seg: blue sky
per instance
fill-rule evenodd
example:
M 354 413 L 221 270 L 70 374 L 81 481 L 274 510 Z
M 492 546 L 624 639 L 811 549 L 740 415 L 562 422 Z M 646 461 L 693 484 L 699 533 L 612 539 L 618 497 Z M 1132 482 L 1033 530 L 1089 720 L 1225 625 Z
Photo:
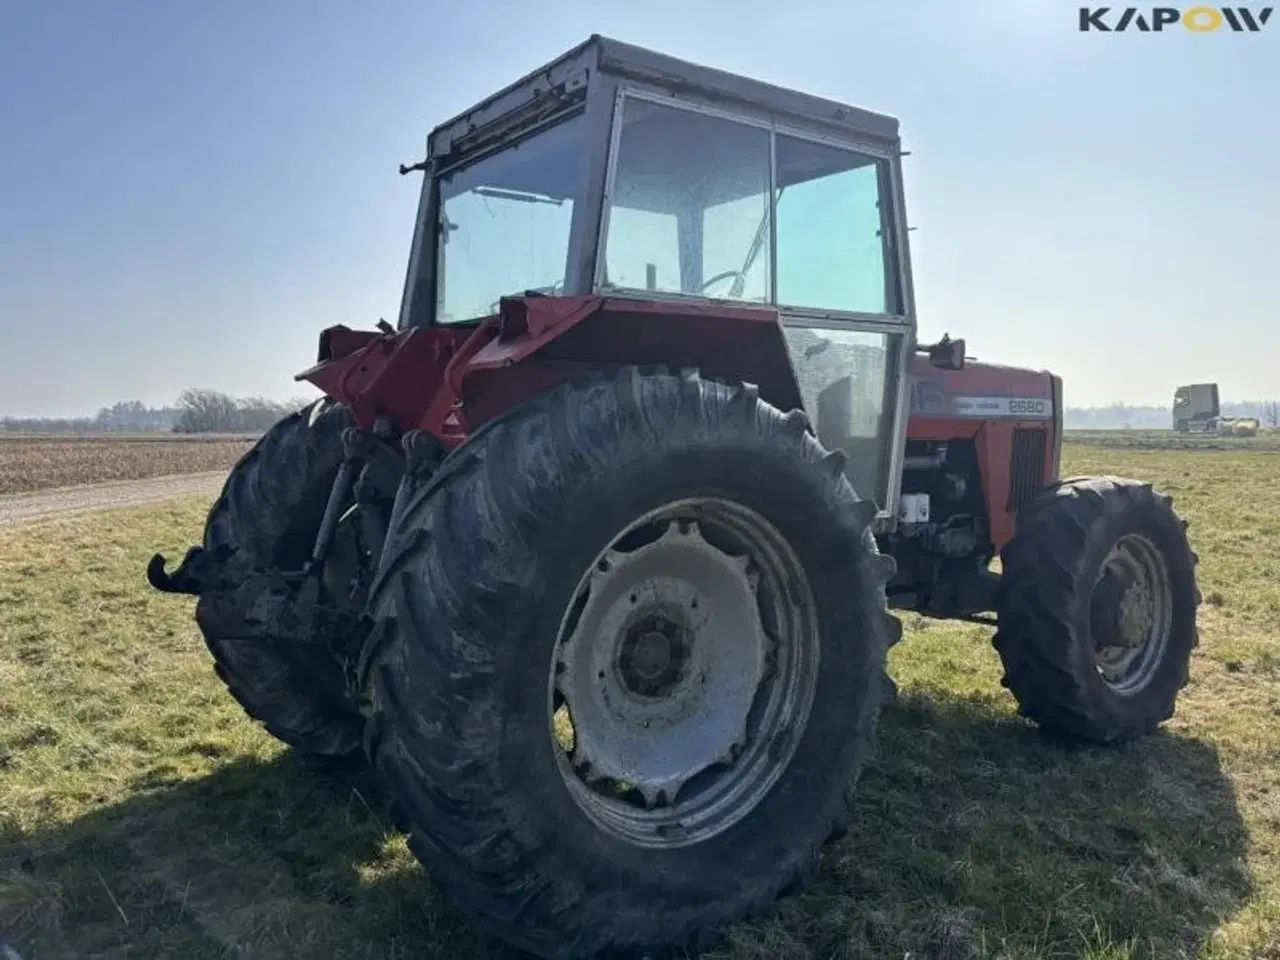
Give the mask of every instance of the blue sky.
M 74 415 L 123 398 L 165 403 L 190 384 L 277 397 L 299 395 L 291 375 L 311 362 L 319 329 L 337 322 L 363 327 L 397 314 L 418 183 L 394 168 L 420 158 L 428 128 L 595 32 L 900 116 L 908 150 L 906 174 L 921 333 L 963 335 L 978 358 L 1054 369 L 1066 378 L 1067 403 L 1167 402 L 1177 382 L 1217 379 L 1228 399 L 1280 397 L 1280 15 L 1261 34 L 1079 34 L 1074 4 L 1058 0 L 858 0 L 761 4 L 744 0 L 448 4 L 391 0 L 224 0 L 208 3 L 149 0 L 7 0 L 0 4 L 0 342 L 6 362 L 0 381 L 0 413 Z

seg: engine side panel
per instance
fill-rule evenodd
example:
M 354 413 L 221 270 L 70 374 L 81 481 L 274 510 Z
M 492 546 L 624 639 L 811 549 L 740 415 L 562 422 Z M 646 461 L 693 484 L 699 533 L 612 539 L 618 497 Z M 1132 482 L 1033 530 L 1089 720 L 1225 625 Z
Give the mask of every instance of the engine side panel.
M 997 550 L 1012 537 L 1016 513 L 1043 484 L 1053 481 L 1057 472 L 1057 452 L 1061 431 L 1060 392 L 1055 393 L 1055 378 L 1049 373 L 975 362 L 967 363 L 962 370 L 950 371 L 935 369 L 925 357 L 916 357 L 913 363 L 908 444 L 962 440 L 974 443 L 979 483 L 983 492 L 992 549 Z

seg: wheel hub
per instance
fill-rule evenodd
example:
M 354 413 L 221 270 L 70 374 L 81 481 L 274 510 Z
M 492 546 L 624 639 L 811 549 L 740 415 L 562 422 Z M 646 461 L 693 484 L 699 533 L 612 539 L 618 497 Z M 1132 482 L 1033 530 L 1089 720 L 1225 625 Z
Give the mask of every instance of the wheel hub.
M 659 697 L 670 695 L 682 680 L 689 662 L 691 637 L 680 624 L 659 615 L 647 618 L 628 631 L 622 639 L 618 662 L 618 668 L 625 686 L 630 692 L 647 697 Z
M 583 579 L 560 638 L 552 677 L 552 705 L 565 710 L 573 736 L 564 738 L 566 779 L 577 800 L 596 819 L 642 845 L 690 842 L 700 833 L 718 832 L 736 817 L 729 808 L 754 806 L 780 772 L 807 717 L 817 656 L 817 633 L 812 604 L 785 605 L 787 583 L 803 597 L 810 587 L 797 559 L 784 568 L 778 554 L 791 548 L 763 519 L 752 515 L 753 525 L 727 511 L 737 505 L 707 508 L 704 501 L 683 501 L 638 521 L 617 537 Z M 766 527 L 779 542 L 764 546 L 759 528 Z M 796 631 L 809 634 L 813 649 L 801 647 Z
M 747 717 L 763 673 L 769 642 L 756 611 L 756 601 L 745 558 L 729 557 L 706 541 L 696 523 L 670 522 L 657 540 L 628 553 L 610 550 L 592 572 L 587 598 L 575 631 L 561 650 L 559 691 L 572 710 L 576 743 L 574 758 L 580 773 L 588 782 L 616 781 L 631 785 L 648 807 L 669 803 L 689 779 L 717 763 L 729 761 L 746 734 Z
M 1110 552 L 1093 594 L 1090 613 L 1098 668 L 1107 683 L 1119 693 L 1130 693 L 1144 687 L 1160 663 L 1171 625 L 1172 601 L 1162 558 L 1154 546 L 1143 537 L 1133 535 L 1122 538 Z

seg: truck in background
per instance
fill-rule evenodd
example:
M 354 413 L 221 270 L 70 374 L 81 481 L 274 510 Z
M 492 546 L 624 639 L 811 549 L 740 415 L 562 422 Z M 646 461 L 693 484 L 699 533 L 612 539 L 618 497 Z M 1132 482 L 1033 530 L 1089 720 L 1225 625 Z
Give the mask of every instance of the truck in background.
M 1179 432 L 1190 432 L 1197 429 L 1206 432 L 1216 432 L 1220 413 L 1219 389 L 1217 383 L 1202 383 L 1178 386 L 1175 390 L 1172 415 L 1174 429 Z
M 1184 433 L 1198 430 L 1219 435 L 1249 437 L 1256 436 L 1260 428 L 1258 419 L 1249 417 L 1235 418 L 1221 416 L 1218 383 L 1203 383 L 1179 386 L 1175 391 L 1173 406 L 1173 429 Z

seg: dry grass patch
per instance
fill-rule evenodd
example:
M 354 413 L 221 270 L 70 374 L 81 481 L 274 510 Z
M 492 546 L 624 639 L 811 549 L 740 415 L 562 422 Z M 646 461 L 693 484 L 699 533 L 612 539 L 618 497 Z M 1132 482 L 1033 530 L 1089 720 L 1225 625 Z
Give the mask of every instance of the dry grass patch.
M 891 666 L 904 692 L 882 723 L 881 757 L 864 781 L 858 823 L 830 852 L 815 890 L 783 904 L 772 918 L 735 929 L 714 960 L 929 960 L 1089 958 L 1096 960 L 1237 960 L 1280 956 L 1280 666 L 1275 639 L 1280 622 L 1280 455 L 1243 452 L 1123 451 L 1071 446 L 1066 470 L 1149 476 L 1175 495 L 1202 557 L 1203 639 L 1178 715 L 1161 734 L 1121 750 L 1061 749 L 1016 718 L 985 628 L 911 618 Z M 308 764 L 282 749 L 246 719 L 216 680 L 190 620 L 191 602 L 150 593 L 141 572 L 153 548 L 176 554 L 197 536 L 206 503 L 193 503 L 60 521 L 0 533 L 0 929 L 30 958 L 324 957 L 474 960 L 511 957 L 439 898 L 398 837 L 378 821 L 376 789 L 364 775 Z
M 130 480 L 228 469 L 252 446 L 253 440 L 242 438 L 189 438 L 162 434 L 151 437 L 110 437 L 102 436 L 70 437 L 7 435 L 0 433 L 0 495 L 109 481 Z

